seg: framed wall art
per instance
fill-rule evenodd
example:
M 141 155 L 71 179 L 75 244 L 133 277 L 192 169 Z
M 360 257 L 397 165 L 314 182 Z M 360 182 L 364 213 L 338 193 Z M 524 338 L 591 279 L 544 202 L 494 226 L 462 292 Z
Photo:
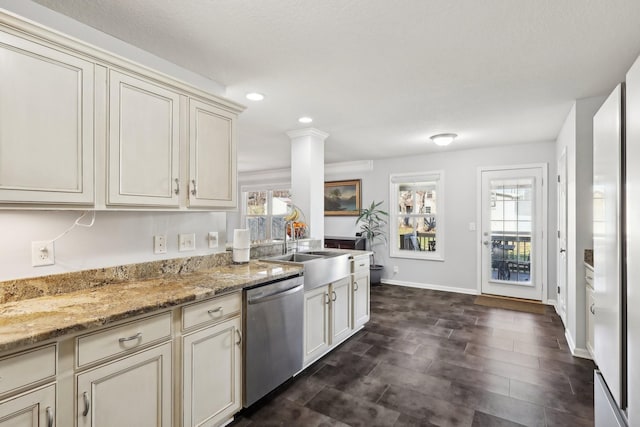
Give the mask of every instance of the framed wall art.
M 361 179 L 355 180 L 333 181 L 325 182 L 324 187 L 324 212 L 325 216 L 359 216 L 361 208 Z

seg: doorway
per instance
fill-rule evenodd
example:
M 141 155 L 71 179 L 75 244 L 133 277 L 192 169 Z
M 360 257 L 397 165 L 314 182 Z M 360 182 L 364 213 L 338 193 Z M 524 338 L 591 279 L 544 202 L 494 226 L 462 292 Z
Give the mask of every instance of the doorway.
M 557 200 L 558 206 L 558 231 L 557 235 L 559 252 L 557 266 L 557 304 L 556 309 L 564 325 L 566 325 L 567 297 L 567 273 L 568 269 L 567 246 L 567 169 L 566 146 L 558 160 Z
M 544 182 L 547 172 L 547 164 L 493 168 L 480 168 L 481 197 L 480 208 L 481 253 L 480 258 L 481 284 L 480 293 L 542 301 L 546 271 L 545 259 L 546 253 L 545 233 L 547 210 Z

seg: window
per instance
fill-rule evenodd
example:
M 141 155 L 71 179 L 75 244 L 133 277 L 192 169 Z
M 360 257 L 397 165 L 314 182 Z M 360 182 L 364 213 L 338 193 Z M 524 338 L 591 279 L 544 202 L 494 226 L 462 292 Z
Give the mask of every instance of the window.
M 390 256 L 395 257 L 440 260 L 444 260 L 444 243 L 443 239 L 444 219 L 443 189 L 444 185 L 444 172 L 432 172 L 401 174 L 391 174 L 390 181 Z
M 244 205 L 243 206 L 246 226 L 250 231 L 250 237 L 252 241 L 273 240 L 280 240 L 284 239 L 285 216 L 289 213 L 288 206 L 290 199 L 291 193 L 289 189 L 272 189 L 268 190 L 246 191 L 243 192 Z

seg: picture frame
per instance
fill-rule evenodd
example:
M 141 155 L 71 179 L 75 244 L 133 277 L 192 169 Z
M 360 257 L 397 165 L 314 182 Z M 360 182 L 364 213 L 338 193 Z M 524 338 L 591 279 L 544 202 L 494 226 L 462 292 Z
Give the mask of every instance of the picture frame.
M 353 180 L 330 181 L 324 182 L 324 216 L 359 216 L 361 209 L 361 179 L 355 179 Z

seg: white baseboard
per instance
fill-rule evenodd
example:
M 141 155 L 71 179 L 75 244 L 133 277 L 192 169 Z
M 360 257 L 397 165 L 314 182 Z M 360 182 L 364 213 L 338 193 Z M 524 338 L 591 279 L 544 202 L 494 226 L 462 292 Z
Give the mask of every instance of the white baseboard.
M 592 359 L 592 357 L 588 350 L 584 348 L 577 348 L 569 332 L 569 330 L 565 329 L 565 337 L 569 346 L 569 348 L 573 356 L 582 358 L 587 359 Z
M 547 300 L 542 303 L 544 303 L 548 305 L 552 305 L 558 314 L 557 301 L 553 299 L 547 299 Z
M 410 282 L 387 279 L 383 279 L 380 281 L 384 284 L 399 286 L 403 286 L 416 288 L 433 290 L 466 294 L 478 295 L 477 289 L 463 288 L 453 287 L 438 285 L 424 283 Z

